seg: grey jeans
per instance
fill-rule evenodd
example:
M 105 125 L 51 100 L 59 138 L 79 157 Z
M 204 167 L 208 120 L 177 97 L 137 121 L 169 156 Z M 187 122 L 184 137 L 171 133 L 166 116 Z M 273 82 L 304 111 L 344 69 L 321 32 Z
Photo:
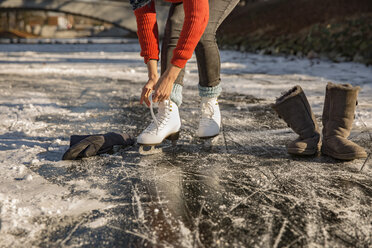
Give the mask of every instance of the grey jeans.
M 199 86 L 204 87 L 214 87 L 219 85 L 220 81 L 220 55 L 215 36 L 218 28 L 223 21 L 231 12 L 240 0 L 209 0 L 209 21 L 205 30 L 195 50 L 197 60 L 199 77 Z M 184 14 L 183 3 L 173 3 L 170 8 L 162 44 L 161 53 L 161 73 L 163 73 L 169 65 L 173 55 L 173 51 L 176 47 L 184 22 Z M 178 84 L 183 85 L 183 79 L 185 71 L 183 68 L 174 84 Z

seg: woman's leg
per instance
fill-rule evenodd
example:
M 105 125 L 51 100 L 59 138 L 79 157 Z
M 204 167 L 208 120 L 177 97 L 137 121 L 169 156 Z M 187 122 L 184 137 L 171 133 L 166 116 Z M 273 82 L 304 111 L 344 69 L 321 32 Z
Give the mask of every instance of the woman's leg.
M 209 0 L 209 21 L 205 31 L 198 44 L 195 50 L 197 60 L 199 76 L 199 93 L 201 97 L 217 97 L 221 93 L 220 80 L 220 56 L 218 47 L 216 41 L 216 31 L 225 18 L 230 14 L 234 7 L 238 4 L 239 0 Z
M 184 14 L 183 3 L 175 3 L 171 5 L 165 29 L 161 50 L 161 73 L 162 75 L 170 64 L 173 56 L 173 51 L 176 47 L 183 26 L 184 20 Z M 180 73 L 174 84 L 170 98 L 174 102 L 179 106 L 181 105 L 182 101 L 182 92 L 183 80 L 185 69 L 183 68 Z
M 221 94 L 220 77 L 220 55 L 215 36 L 218 28 L 222 22 L 239 2 L 239 0 L 209 0 L 209 19 L 208 24 L 195 50 L 197 60 L 199 77 L 199 94 L 202 98 L 201 105 L 201 118 L 199 122 L 198 135 L 201 138 L 211 138 L 218 135 L 220 131 L 221 121 L 221 116 L 217 98 Z

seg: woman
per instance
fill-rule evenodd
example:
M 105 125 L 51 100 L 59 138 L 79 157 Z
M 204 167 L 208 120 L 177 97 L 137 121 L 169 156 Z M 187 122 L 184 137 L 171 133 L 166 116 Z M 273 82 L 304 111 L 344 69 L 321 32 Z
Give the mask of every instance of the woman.
M 178 108 L 182 102 L 182 90 L 185 64 L 191 57 L 195 49 L 199 76 L 199 94 L 202 100 L 201 109 L 201 118 L 199 123 L 198 134 L 199 138 L 209 138 L 219 135 L 221 119 L 217 98 L 221 92 L 220 79 L 220 59 L 219 52 L 215 37 L 218 27 L 240 0 L 167 0 L 171 5 L 165 29 L 161 52 L 161 76 L 158 78 L 157 65 L 159 58 L 159 43 L 154 0 L 130 0 L 136 16 L 139 40 L 141 47 L 141 55 L 147 65 L 149 79 L 143 88 L 141 96 L 141 105 L 143 101 L 150 107 L 149 94 L 154 91 L 152 98 L 152 102 L 159 102 L 159 108 L 157 116 L 153 116 L 154 120 L 137 138 L 138 143 L 144 145 L 154 145 L 159 144 L 165 139 L 178 140 L 181 123 Z

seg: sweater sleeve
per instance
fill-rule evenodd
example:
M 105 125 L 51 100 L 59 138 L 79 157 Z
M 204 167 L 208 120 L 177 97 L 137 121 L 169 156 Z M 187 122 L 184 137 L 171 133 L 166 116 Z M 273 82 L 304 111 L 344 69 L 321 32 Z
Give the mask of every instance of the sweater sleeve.
M 137 9 L 134 12 L 136 17 L 137 25 L 137 33 L 139 41 L 141 47 L 141 51 L 140 55 L 144 58 L 144 62 L 147 63 L 151 59 L 159 60 L 159 47 L 158 28 L 156 18 L 156 13 L 154 0 L 152 0 L 150 4 Z
M 183 0 L 185 16 L 184 22 L 177 45 L 173 52 L 173 57 L 171 61 L 172 64 L 178 67 L 183 68 L 188 60 L 191 58 L 194 51 L 208 23 L 209 15 L 209 5 L 208 0 Z

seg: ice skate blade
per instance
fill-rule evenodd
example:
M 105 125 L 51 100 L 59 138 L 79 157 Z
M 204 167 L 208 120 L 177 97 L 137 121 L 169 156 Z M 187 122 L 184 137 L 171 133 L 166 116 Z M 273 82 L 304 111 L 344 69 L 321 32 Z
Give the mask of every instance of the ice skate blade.
M 164 152 L 162 148 L 156 148 L 155 145 L 140 145 L 139 150 L 139 154 L 145 156 L 152 155 L 160 153 Z
M 157 154 L 162 153 L 166 151 L 168 151 L 168 149 L 175 149 L 177 144 L 177 140 L 172 140 L 171 143 L 171 145 L 168 145 L 157 148 L 156 145 L 140 145 L 139 150 L 139 154 L 145 156 Z
M 151 155 L 160 153 L 164 152 L 167 148 L 175 148 L 177 144 L 178 140 L 180 136 L 180 131 L 171 134 L 164 139 L 161 143 L 151 144 L 142 144 L 138 143 L 139 146 L 140 144 L 139 151 L 140 155 Z M 168 145 L 158 148 L 155 146 L 160 145 L 166 140 L 167 140 L 171 142 L 171 145 Z
M 203 149 L 206 150 L 211 150 L 216 143 L 218 142 L 219 138 L 218 134 L 217 136 L 214 136 L 210 138 L 201 138 L 203 146 Z

